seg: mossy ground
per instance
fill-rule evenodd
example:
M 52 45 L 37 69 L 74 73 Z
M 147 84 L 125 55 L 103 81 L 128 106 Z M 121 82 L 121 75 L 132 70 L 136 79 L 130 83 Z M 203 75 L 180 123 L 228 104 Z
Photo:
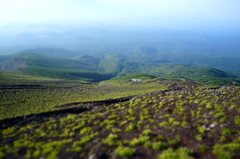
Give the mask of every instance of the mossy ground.
M 0 93 L 1 97 L 0 104 L 0 119 L 10 118 L 25 115 L 55 110 L 54 106 L 62 105 L 68 103 L 79 102 L 94 101 L 107 99 L 114 98 L 119 98 L 127 96 L 143 94 L 144 93 L 167 89 L 167 84 L 161 84 L 154 82 L 150 83 L 146 81 L 142 82 L 135 82 L 125 81 L 122 83 L 115 84 L 111 82 L 93 83 L 89 83 L 78 81 L 63 80 L 59 80 L 47 78 L 35 77 L 26 75 L 21 72 L 17 71 L 10 72 L 0 72 Z
M 56 106 L 56 101 L 62 101 L 60 103 L 79 101 L 89 101 L 120 97 L 132 95 L 138 95 L 131 100 L 105 106 L 100 106 L 94 105 L 87 110 L 80 113 L 62 114 L 56 116 L 48 117 L 43 116 L 44 120 L 36 120 L 26 118 L 27 122 L 21 125 L 17 124 L 13 126 L 0 130 L 0 158 L 107 158 L 170 158 L 240 158 L 240 87 L 225 87 L 208 89 L 191 82 L 185 82 L 171 81 L 159 78 L 143 82 L 131 82 L 127 81 L 121 84 L 103 83 L 99 85 L 93 84 L 86 84 L 74 81 L 58 81 L 54 84 L 47 80 L 45 84 L 41 84 L 42 94 L 48 93 L 55 90 L 55 94 L 62 92 L 59 97 L 51 101 Z M 5 92 L 10 90 L 10 93 L 26 90 L 32 92 L 39 90 L 39 86 L 31 86 L 35 88 L 14 89 L 12 92 L 10 86 L 6 86 Z M 12 104 L 11 109 L 5 106 L 1 113 L 6 110 L 20 110 L 18 105 Z M 34 108 L 41 108 L 39 112 L 44 111 L 45 107 L 37 105 Z M 50 106 L 49 110 L 57 109 Z M 68 94 L 62 94 L 68 90 Z M 77 97 L 70 97 L 75 94 Z M 17 98 L 11 101 L 17 101 Z M 34 113 L 30 111 L 27 113 Z

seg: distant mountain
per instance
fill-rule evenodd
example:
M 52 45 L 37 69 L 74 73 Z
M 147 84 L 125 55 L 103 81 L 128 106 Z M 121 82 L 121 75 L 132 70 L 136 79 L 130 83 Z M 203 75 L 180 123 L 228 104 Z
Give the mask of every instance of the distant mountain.
M 95 65 L 99 65 L 99 63 L 101 59 L 101 58 L 91 56 L 87 55 L 82 55 L 75 57 L 71 58 L 71 59 L 82 62 L 89 63 Z
M 14 54 L 8 57 L 8 59 L 14 60 L 17 58 L 21 58 L 26 60 L 29 65 L 29 66 L 33 66 L 49 68 L 62 69 L 74 69 L 91 70 L 95 70 L 96 68 L 97 67 L 93 65 L 86 62 L 76 61 L 77 60 L 67 59 L 57 58 L 41 55 L 33 53 L 25 52 L 20 52 L 22 53 Z
M 23 52 L 27 52 L 36 53 L 36 54 L 48 56 L 60 58 L 69 58 L 77 56 L 81 53 L 74 51 L 73 51 L 57 48 L 47 48 L 43 47 L 45 48 L 39 48 L 31 49 L 23 51 Z
M 94 57 L 88 56 L 82 56 L 77 58 L 77 60 L 69 59 L 64 59 L 45 56 L 33 53 L 25 52 L 14 54 L 8 57 L 8 61 L 0 65 L 0 71 L 7 71 L 20 70 L 27 74 L 34 75 L 32 76 L 48 77 L 57 79 L 78 80 L 92 82 L 98 82 L 103 80 L 107 80 L 115 76 L 111 73 L 99 72 L 97 67 L 100 59 Z M 4 60 L 2 57 L 2 61 Z
M 49 77 L 53 78 L 68 79 L 91 81 L 95 81 L 107 80 L 114 77 L 119 78 L 126 76 L 133 73 L 147 73 L 150 75 L 158 77 L 165 77 L 185 80 L 189 80 L 201 83 L 219 83 L 232 83 L 230 82 L 236 80 L 237 76 L 231 73 L 226 72 L 212 67 L 194 66 L 188 65 L 180 65 L 174 58 L 168 57 L 162 57 L 162 58 L 147 56 L 140 55 L 135 58 L 122 55 L 105 55 L 103 58 L 86 55 L 82 55 L 71 58 L 65 58 L 67 59 L 46 56 L 34 53 L 26 52 L 22 52 L 20 53 L 7 56 L 0 56 L 0 71 L 4 71 L 21 70 L 26 73 L 36 76 Z M 197 57 L 191 62 L 193 63 L 196 61 L 200 61 L 204 62 L 205 57 L 201 56 L 202 57 Z M 227 64 L 222 61 L 222 65 L 229 69 L 231 68 L 225 65 Z M 185 59 L 187 61 L 193 57 L 189 57 Z M 237 65 L 236 60 L 233 64 Z M 209 62 L 206 58 L 206 63 Z M 211 63 L 214 64 L 214 61 Z

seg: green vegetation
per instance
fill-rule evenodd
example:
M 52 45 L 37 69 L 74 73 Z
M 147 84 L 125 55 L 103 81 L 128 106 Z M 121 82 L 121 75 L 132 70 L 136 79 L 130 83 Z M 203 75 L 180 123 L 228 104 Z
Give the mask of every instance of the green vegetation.
M 178 150 L 174 151 L 170 148 L 164 151 L 163 152 L 158 158 L 159 159 L 172 159 L 176 158 L 181 159 L 191 159 L 194 158 L 190 156 L 192 153 L 192 151 L 185 148 L 179 148 Z
M 122 157 L 130 157 L 134 155 L 135 153 L 135 149 L 130 148 L 126 147 L 120 147 L 122 146 L 118 147 L 115 151 L 116 154 Z
M 8 57 L 2 56 L 2 65 L 0 62 L 0 70 L 6 71 L 21 70 L 28 74 L 41 77 L 48 77 L 57 79 L 78 80 L 93 82 L 98 82 L 111 79 L 111 82 L 116 83 L 134 78 L 146 80 L 156 77 L 172 78 L 185 81 L 186 80 L 194 81 L 206 85 L 237 85 L 240 81 L 238 77 L 232 74 L 222 71 L 229 65 L 217 66 L 223 70 L 220 70 L 209 67 L 201 67 L 206 65 L 190 66 L 184 61 L 190 57 L 182 59 L 184 65 L 180 65 L 180 63 L 175 61 L 175 56 L 168 60 L 167 64 L 162 60 L 157 60 L 156 57 L 151 56 L 147 57 L 142 57 L 138 55 L 135 57 L 128 57 L 120 55 L 105 55 L 101 58 L 87 55 L 83 55 L 69 59 L 63 59 L 44 56 L 27 52 L 23 52 L 21 53 L 15 54 Z M 228 72 L 235 72 L 240 76 L 239 70 L 232 68 L 228 68 Z M 170 62 L 172 60 L 175 62 Z M 0 61 L 1 63 L 1 56 Z
M 56 79 L 75 80 L 91 82 L 97 82 L 109 79 L 113 77 L 113 75 L 111 74 L 104 73 L 93 71 L 85 70 L 81 70 L 63 69 L 58 69 L 39 67 L 35 67 L 31 66 L 23 69 L 24 72 L 35 76 L 43 77 L 47 77 L 55 79 Z
M 36 114 L 36 116 L 29 117 L 25 116 L 11 125 L 0 123 L 0 158 L 67 158 L 99 158 L 103 157 L 114 158 L 122 157 L 127 158 L 143 156 L 147 158 L 157 158 L 161 159 L 174 158 L 208 158 L 214 156 L 218 158 L 237 158 L 240 150 L 239 128 L 239 116 L 240 88 L 236 86 L 213 87 L 203 86 L 193 82 L 183 81 L 169 80 L 161 78 L 149 78 L 141 82 L 129 81 L 125 79 L 119 79 L 116 83 L 111 80 L 98 83 L 88 83 L 79 81 L 61 80 L 39 77 L 35 77 L 19 72 L 1 72 L 1 77 L 0 92 L 1 96 L 0 107 L 1 119 L 9 118 L 31 114 Z M 73 108 L 86 108 L 86 111 L 46 115 L 39 115 L 40 112 L 49 112 L 60 109 Z M 115 98 L 127 97 L 132 96 L 129 100 L 110 103 L 105 102 Z M 86 102 L 89 101 L 100 101 L 103 103 L 96 103 L 90 102 L 86 104 L 77 104 L 77 102 Z M 140 77 L 147 76 L 146 74 L 136 74 Z M 54 107 L 61 105 L 63 107 Z M 66 105 L 68 103 L 76 103 Z
M 168 88 L 164 85 L 160 85 L 154 82 L 152 83 L 147 83 L 145 82 L 140 85 L 134 85 L 129 81 L 126 83 L 120 85 L 116 84 L 115 85 L 110 82 L 103 82 L 99 84 L 94 84 L 83 82 L 75 81 L 59 80 L 47 78 L 37 77 L 26 75 L 21 72 L 17 71 L 10 72 L 0 72 L 0 94 L 2 98 L 0 101 L 0 119 L 8 118 L 25 115 L 55 110 L 57 110 L 53 107 L 60 105 L 68 103 L 81 102 L 99 100 L 107 99 L 112 98 L 117 98 L 134 95 L 138 95 Z

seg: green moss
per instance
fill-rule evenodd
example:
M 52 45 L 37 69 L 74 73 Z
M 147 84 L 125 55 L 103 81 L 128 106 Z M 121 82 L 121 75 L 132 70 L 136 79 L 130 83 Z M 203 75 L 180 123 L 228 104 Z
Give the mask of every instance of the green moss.
M 200 151 L 204 153 L 205 152 L 209 149 L 209 147 L 205 145 L 203 145 L 203 144 L 199 146 Z
M 126 147 L 119 146 L 115 151 L 115 153 L 121 157 L 130 157 L 134 155 L 136 151 L 135 149 Z
M 195 136 L 196 140 L 198 141 L 202 141 L 203 139 L 202 135 L 200 134 L 199 134 Z
M 158 125 L 161 127 L 169 126 L 169 123 L 165 121 L 162 122 Z
M 148 142 L 145 142 L 143 146 L 146 148 L 148 148 L 152 147 L 152 143 L 150 141 L 146 141 Z
M 207 132 L 207 129 L 204 127 L 200 126 L 199 128 L 198 126 L 198 130 L 200 133 L 204 133 Z
M 34 150 L 33 157 L 40 157 L 41 155 L 41 151 L 40 150 L 36 150 L 35 152 Z
M 176 145 L 182 140 L 181 136 L 176 136 L 174 139 L 170 140 L 168 140 L 168 143 L 172 145 Z
M 148 141 L 149 141 L 149 137 L 147 136 L 141 136 L 138 138 L 134 138 L 130 143 L 130 145 L 134 146 L 141 145 Z
M 2 152 L 0 152 L 0 158 L 3 158 L 1 159 L 5 158 L 6 155 Z
M 85 126 L 86 122 L 84 121 L 81 122 L 76 126 L 71 129 L 73 130 L 76 131 L 74 130 L 79 130 L 83 128 Z
M 232 159 L 233 158 L 233 154 L 229 152 L 227 152 L 222 149 L 216 149 L 218 150 L 214 150 L 213 152 L 218 158 L 219 159 Z
M 235 131 L 229 128 L 226 128 L 222 129 L 222 132 L 220 132 L 224 135 L 230 134 L 228 135 L 233 134 L 235 134 Z
M 118 145 L 117 144 L 116 140 L 119 138 L 116 134 L 109 134 L 107 138 L 102 140 L 103 143 L 106 143 L 110 146 Z
M 80 130 L 80 134 L 89 134 L 93 129 L 90 127 L 84 127 L 84 128 Z
M 14 147 L 16 148 L 25 146 L 29 144 L 29 141 L 28 141 L 24 139 L 20 139 L 15 141 L 14 142 Z
M 226 141 L 228 139 L 224 136 L 221 136 L 220 139 L 222 141 Z
M 167 148 L 167 145 L 161 142 L 154 142 L 152 145 L 153 149 L 158 150 L 163 150 Z
M 131 123 L 126 127 L 126 131 L 131 131 L 137 128 L 137 125 L 136 125 L 132 123 Z
M 183 126 L 189 126 L 189 123 L 186 121 L 182 121 L 181 126 L 185 127 Z
M 159 155 L 158 159 L 192 159 L 194 158 L 190 156 L 192 153 L 192 151 L 188 149 L 184 148 L 180 148 L 175 151 L 174 152 L 172 148 L 170 148 L 164 151 L 163 152 L 161 155 Z
M 111 129 L 113 133 L 118 133 L 122 132 L 122 130 L 118 128 L 115 127 Z
M 164 141 L 166 139 L 163 135 L 159 135 L 155 138 L 158 140 Z
M 235 116 L 237 117 L 234 117 L 235 124 L 240 125 L 240 116 Z
M 149 130 L 144 130 L 143 133 L 145 135 L 153 135 L 153 132 L 152 131 L 148 129 Z

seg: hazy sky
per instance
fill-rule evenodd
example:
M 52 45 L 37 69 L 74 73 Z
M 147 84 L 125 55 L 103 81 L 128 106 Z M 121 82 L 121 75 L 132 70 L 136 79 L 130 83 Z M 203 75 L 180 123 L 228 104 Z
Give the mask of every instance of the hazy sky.
M 125 26 L 131 25 L 138 26 L 152 26 L 170 28 L 211 28 L 240 30 L 240 0 L 0 0 L 0 27 L 6 25 L 14 23 L 24 23 L 28 22 L 40 24 L 49 23 L 47 24 L 96 25 L 108 25 L 106 24 Z

